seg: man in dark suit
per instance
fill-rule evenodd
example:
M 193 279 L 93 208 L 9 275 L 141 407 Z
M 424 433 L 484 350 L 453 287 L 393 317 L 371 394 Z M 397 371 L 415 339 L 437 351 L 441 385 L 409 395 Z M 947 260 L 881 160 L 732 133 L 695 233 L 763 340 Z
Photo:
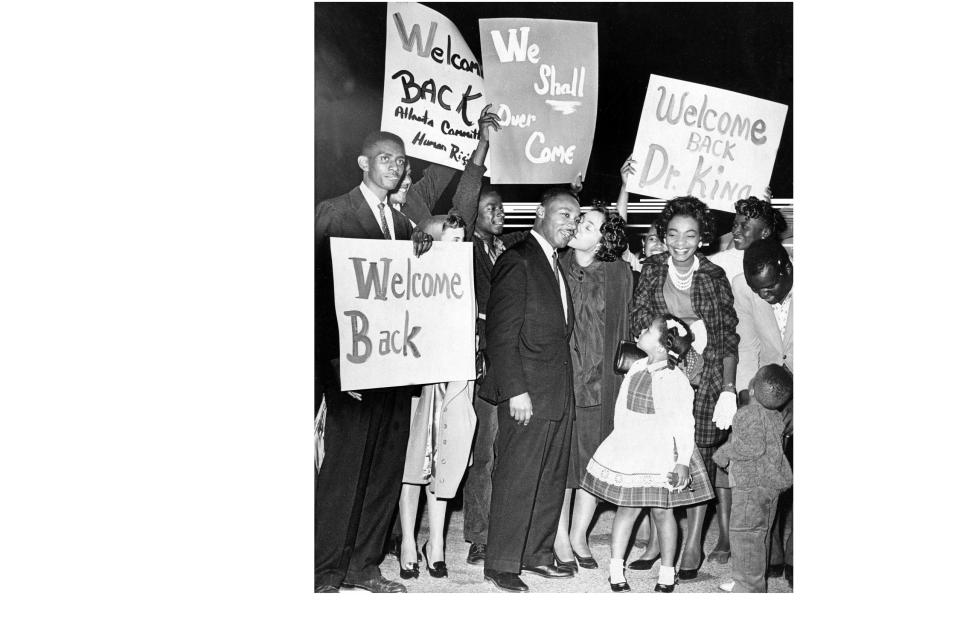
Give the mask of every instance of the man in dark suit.
M 496 438 L 490 514 L 484 577 L 503 590 L 516 592 L 529 590 L 519 576 L 521 570 L 549 578 L 572 577 L 571 569 L 555 565 L 552 547 L 564 495 L 574 407 L 569 341 L 574 321 L 572 300 L 556 254 L 575 233 L 581 207 L 570 190 L 556 188 L 547 191 L 538 207 L 534 227 L 526 238 L 499 256 L 493 269 L 486 321 L 486 347 L 491 366 L 482 385 L 481 396 L 497 404 L 499 429 Z
M 341 586 L 377 592 L 405 592 L 404 586 L 383 578 L 378 567 L 400 491 L 410 421 L 411 387 L 385 388 L 343 393 L 339 381 L 339 344 L 333 292 L 333 277 L 330 250 L 330 237 L 407 240 L 413 239 L 429 244 L 407 218 L 389 206 L 388 193 L 397 187 L 407 167 L 403 140 L 388 132 L 375 132 L 364 140 L 358 163 L 363 172 L 362 183 L 348 193 L 320 203 L 316 210 L 316 317 L 315 351 L 318 391 L 326 397 L 325 456 L 315 482 L 315 591 L 319 593 L 337 592 Z

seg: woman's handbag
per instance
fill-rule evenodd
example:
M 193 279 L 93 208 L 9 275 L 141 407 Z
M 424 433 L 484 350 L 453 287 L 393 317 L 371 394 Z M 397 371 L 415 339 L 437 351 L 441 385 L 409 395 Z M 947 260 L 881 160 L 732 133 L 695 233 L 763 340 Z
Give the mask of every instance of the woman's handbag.
M 642 358 L 646 358 L 647 354 L 637 346 L 635 342 L 630 340 L 622 340 L 619 345 L 615 354 L 614 361 L 614 370 L 616 374 L 625 375 L 630 369 L 633 364 Z

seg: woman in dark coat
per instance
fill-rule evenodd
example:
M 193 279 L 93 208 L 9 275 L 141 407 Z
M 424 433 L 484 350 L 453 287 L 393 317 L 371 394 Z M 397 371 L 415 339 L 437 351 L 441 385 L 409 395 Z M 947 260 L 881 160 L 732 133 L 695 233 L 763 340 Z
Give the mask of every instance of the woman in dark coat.
M 736 407 L 735 377 L 738 352 L 737 318 L 730 285 L 723 270 L 708 260 L 698 249 L 713 240 L 715 223 L 711 211 L 697 198 L 685 196 L 669 200 L 655 223 L 660 237 L 667 246 L 667 252 L 654 256 L 641 272 L 634 292 L 629 319 L 630 335 L 639 335 L 655 317 L 669 313 L 683 319 L 690 325 L 695 337 L 694 347 L 703 357 L 703 368 L 694 399 L 695 441 L 712 483 L 716 483 L 716 466 L 712 459 L 713 454 L 726 438 Z M 702 558 L 702 528 L 706 507 L 704 503 L 687 509 L 688 526 L 679 567 L 679 577 L 686 580 L 696 577 Z M 651 544 L 640 558 L 629 565 L 631 569 L 648 569 L 658 556 L 658 549 Z
M 593 495 L 579 488 L 588 462 L 598 446 L 612 432 L 614 408 L 622 377 L 613 372 L 614 356 L 621 340 L 628 338 L 627 313 L 633 280 L 630 268 L 621 258 L 626 248 L 626 223 L 620 216 L 595 203 L 593 207 L 581 216 L 576 234 L 568 244 L 569 249 L 560 259 L 570 288 L 576 322 L 570 344 L 576 406 L 566 492 L 554 548 L 558 563 L 577 568 L 577 560 L 582 568 L 597 568 L 587 542 L 587 530 L 598 502 Z M 571 501 L 573 501 L 573 521 L 568 530 Z

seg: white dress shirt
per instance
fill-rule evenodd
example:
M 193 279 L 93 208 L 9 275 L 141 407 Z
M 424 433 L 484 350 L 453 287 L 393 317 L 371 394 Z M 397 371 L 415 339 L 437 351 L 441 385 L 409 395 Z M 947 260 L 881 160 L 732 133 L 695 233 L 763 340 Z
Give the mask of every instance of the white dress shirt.
M 392 239 L 398 238 L 394 226 L 393 213 L 389 203 L 389 194 L 381 202 L 363 181 L 360 186 L 360 190 L 368 204 L 376 221 L 377 226 L 382 228 L 380 216 L 380 210 L 379 205 L 384 203 L 384 215 Z
M 531 230 L 531 235 L 537 240 L 545 254 L 552 269 L 556 271 L 560 270 L 556 249 L 541 235 L 535 230 Z M 564 315 L 564 323 L 568 316 L 568 303 L 566 289 L 562 279 L 558 280 Z

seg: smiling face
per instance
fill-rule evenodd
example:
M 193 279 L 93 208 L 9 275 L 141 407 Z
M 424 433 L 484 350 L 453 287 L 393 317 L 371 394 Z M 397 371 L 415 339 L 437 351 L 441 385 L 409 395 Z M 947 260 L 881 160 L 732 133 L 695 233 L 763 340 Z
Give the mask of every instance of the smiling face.
M 504 217 L 504 212 L 502 200 L 499 194 L 495 192 L 489 192 L 481 196 L 478 203 L 478 216 L 476 226 L 476 230 L 481 232 L 481 235 L 491 235 L 498 236 L 503 233 Z
M 764 265 L 757 274 L 744 274 L 748 286 L 762 299 L 769 304 L 780 304 L 792 289 L 792 265 L 789 261 L 779 267 L 772 265 Z
M 691 265 L 700 242 L 701 236 L 698 221 L 693 217 L 681 215 L 675 215 L 668 223 L 665 235 L 665 242 L 669 253 L 675 265 L 681 267 Z
M 400 183 L 406 168 L 406 159 L 403 146 L 389 140 L 382 140 L 374 144 L 369 155 L 362 155 L 358 157 L 358 163 L 363 171 L 363 182 L 380 197 L 384 197 L 386 193 L 395 189 Z
M 601 228 L 606 218 L 602 212 L 595 210 L 590 210 L 580 217 L 574 237 L 569 240 L 568 246 L 574 249 L 594 253 L 598 250 L 602 239 Z
M 772 232 L 769 226 L 763 221 L 757 218 L 750 218 L 744 215 L 736 215 L 734 221 L 732 232 L 733 236 L 734 247 L 739 250 L 744 250 L 748 247 L 756 240 L 767 238 Z
M 667 250 L 666 246 L 658 237 L 655 225 L 651 225 L 647 232 L 643 237 L 643 257 L 649 257 L 663 252 Z
M 544 237 L 550 245 L 557 249 L 564 248 L 576 232 L 580 209 L 579 204 L 573 196 L 562 194 L 554 197 L 547 201 L 546 208 L 542 204 L 537 210 L 537 219 L 534 226 L 538 233 Z

